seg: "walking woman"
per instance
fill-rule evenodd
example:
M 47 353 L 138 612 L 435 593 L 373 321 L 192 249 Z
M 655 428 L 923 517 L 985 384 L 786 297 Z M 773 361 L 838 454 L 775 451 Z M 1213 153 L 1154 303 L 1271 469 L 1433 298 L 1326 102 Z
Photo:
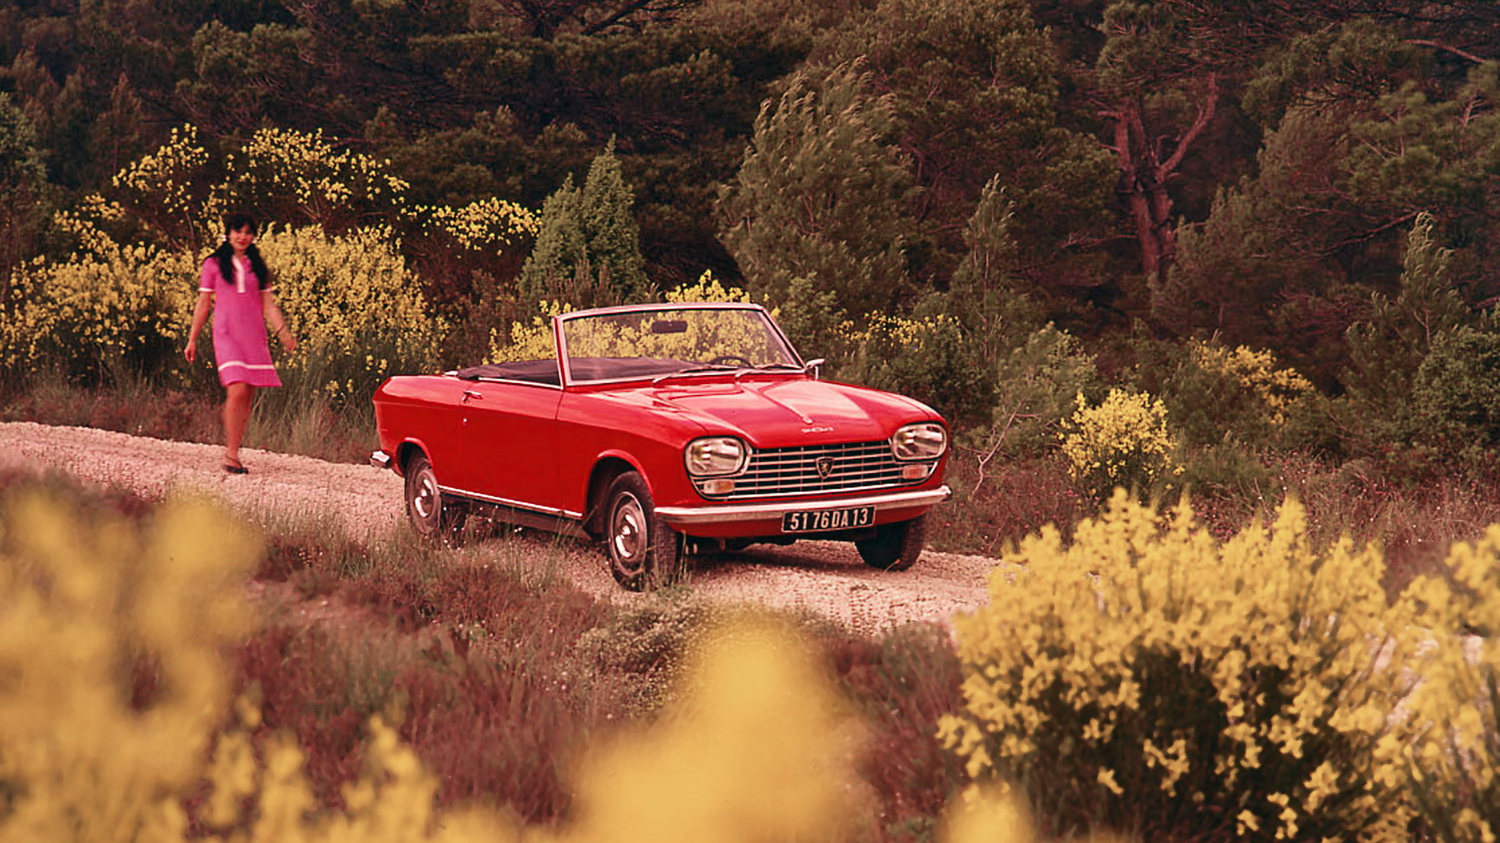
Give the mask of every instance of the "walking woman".
M 234 474 L 248 473 L 238 454 L 251 411 L 255 388 L 282 386 L 268 348 L 267 324 L 289 354 L 297 346 L 272 291 L 271 275 L 254 242 L 257 230 L 254 218 L 238 213 L 225 217 L 225 242 L 202 263 L 198 298 L 184 355 L 189 362 L 196 361 L 198 336 L 212 309 L 214 354 L 219 377 L 227 392 L 222 416 L 225 433 L 224 471 Z

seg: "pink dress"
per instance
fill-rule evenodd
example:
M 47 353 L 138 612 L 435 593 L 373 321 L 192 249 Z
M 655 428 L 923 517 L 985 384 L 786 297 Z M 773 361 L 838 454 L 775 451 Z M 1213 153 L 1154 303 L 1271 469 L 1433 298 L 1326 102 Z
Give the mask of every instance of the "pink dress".
M 278 387 L 282 385 L 271 359 L 259 283 L 247 260 L 236 259 L 236 279 L 223 278 L 217 258 L 210 256 L 202 265 L 199 290 L 214 294 L 213 321 L 213 337 L 215 357 L 221 384 L 241 382 L 260 387 Z

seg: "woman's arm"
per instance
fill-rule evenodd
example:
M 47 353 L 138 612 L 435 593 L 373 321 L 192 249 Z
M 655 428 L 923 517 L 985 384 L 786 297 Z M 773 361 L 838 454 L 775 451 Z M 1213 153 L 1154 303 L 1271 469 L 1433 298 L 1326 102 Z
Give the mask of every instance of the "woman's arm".
M 266 289 L 261 292 L 264 317 L 272 331 L 277 337 L 286 352 L 291 353 L 296 349 L 296 341 L 287 324 L 284 316 L 276 302 L 273 290 Z
M 195 306 L 187 344 L 184 351 L 187 362 L 194 362 L 196 357 L 196 348 L 197 338 L 207 320 L 213 295 L 211 291 L 201 290 Z

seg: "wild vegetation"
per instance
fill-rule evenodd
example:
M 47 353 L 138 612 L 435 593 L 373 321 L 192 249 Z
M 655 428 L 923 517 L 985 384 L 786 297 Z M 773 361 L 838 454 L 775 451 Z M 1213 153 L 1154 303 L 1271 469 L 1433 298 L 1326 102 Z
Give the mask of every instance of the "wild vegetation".
M 840 834 L 928 840 L 951 793 L 1001 780 L 1021 785 L 1044 835 L 1086 827 L 1172 838 L 1405 834 L 1421 839 L 1480 840 L 1494 823 L 1495 660 L 1481 637 L 1495 628 L 1493 523 L 1500 522 L 1500 190 L 1500 7 L 1488 0 L 1320 0 L 1304 4 L 1018 0 L 799 4 L 785 0 L 448 0 L 357 4 L 302 0 L 65 1 L 0 7 L 0 416 L 216 441 L 213 369 L 181 359 L 196 275 L 226 209 L 251 210 L 269 224 L 261 240 L 300 349 L 278 360 L 287 388 L 263 393 L 248 444 L 351 461 L 372 447 L 371 392 L 385 375 L 545 353 L 544 318 L 565 308 L 654 299 L 745 298 L 771 306 L 806 357 L 828 357 L 824 376 L 905 392 L 938 408 L 954 423 L 953 502 L 938 513 L 932 543 L 1029 563 L 1013 586 L 1077 599 L 1005 602 L 1025 616 L 977 615 L 953 649 L 939 636 L 822 642 L 859 708 L 889 737 L 860 774 L 879 794 L 878 827 Z M 212 692 L 221 717 L 140 787 L 183 797 L 187 819 L 145 807 L 135 828 L 250 829 L 250 815 L 206 814 L 193 748 L 236 728 L 299 794 L 368 821 L 379 802 L 357 788 L 365 736 L 384 735 L 369 755 L 418 796 L 431 786 L 443 812 L 471 797 L 506 806 L 526 823 L 558 823 L 573 804 L 562 773 L 461 760 L 473 733 L 521 757 L 564 757 L 603 725 L 658 711 L 669 664 L 697 618 L 616 616 L 554 586 L 517 585 L 508 573 L 447 570 L 415 548 L 344 548 L 273 535 L 256 577 L 301 594 L 338 593 L 381 618 L 359 642 L 264 618 L 236 658 L 244 700 L 234 727 L 229 693 L 164 685 L 156 632 L 117 616 L 137 710 Z M 1357 644 L 1428 629 L 1424 683 L 1406 696 L 1434 727 L 1416 734 L 1370 721 L 1395 693 Z M 1120 690 L 1145 673 L 1202 718 L 1178 729 L 1168 709 L 1133 710 Z M 1228 606 L 1291 637 L 1235 640 L 1216 615 Z M 499 609 L 512 603 L 555 624 L 514 629 Z M 1100 649 L 1082 687 L 1077 641 L 1099 633 Z M 1308 766 L 1291 741 L 1315 740 L 1333 767 Z M 1027 745 L 1054 747 L 1072 761 L 1037 767 Z M 1028 649 L 1007 649 L 1015 623 L 1041 628 Z M 199 658 L 232 629 L 200 625 Z M 0 806 L 15 815 L 18 780 L 7 771 Z M 396 738 L 439 778 L 414 777 Z M 366 726 L 399 696 L 405 715 Z M 468 712 L 433 719 L 417 701 Z M 951 748 L 934 743 L 941 713 Z
M 1010 553 L 991 579 L 992 605 L 945 628 L 913 625 L 866 638 L 810 617 L 753 616 L 668 593 L 628 610 L 599 603 L 543 573 L 544 546 L 518 552 L 505 542 L 445 553 L 409 541 L 365 547 L 307 521 L 251 526 L 201 500 L 159 501 L 10 474 L 0 495 L 0 670 L 13 679 L 0 699 L 1 830 L 66 840 L 291 839 L 649 839 L 1022 840 L 1110 833 L 1143 840 L 1259 839 L 1485 840 L 1495 825 L 1497 624 L 1500 620 L 1500 525 L 1449 553 L 1441 577 L 1420 577 L 1392 602 L 1382 587 L 1380 549 L 1344 541 L 1320 550 L 1299 504 L 1221 543 L 1186 509 L 1159 512 L 1120 492 L 1066 544 L 1051 527 Z

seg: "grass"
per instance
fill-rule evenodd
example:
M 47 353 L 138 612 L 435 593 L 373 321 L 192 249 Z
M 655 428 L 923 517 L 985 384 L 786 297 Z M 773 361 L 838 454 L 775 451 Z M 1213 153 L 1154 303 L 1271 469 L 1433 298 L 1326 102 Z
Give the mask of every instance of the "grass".
M 221 415 L 223 395 L 217 383 L 184 384 L 177 388 L 159 386 L 121 367 L 111 367 L 97 385 L 79 385 L 55 372 L 44 372 L 23 383 L 0 383 L 0 421 L 27 421 L 50 425 L 83 426 L 171 440 L 213 444 L 223 442 Z M 337 462 L 363 463 L 377 446 L 373 408 L 368 401 L 337 405 L 316 394 L 299 394 L 277 389 L 259 390 L 244 442 L 245 447 L 307 456 Z
M 404 534 L 372 546 L 350 539 L 325 521 L 294 518 L 261 525 L 267 544 L 252 585 L 261 622 L 232 654 L 238 690 L 257 701 L 263 716 L 255 740 L 290 732 L 307 755 L 307 774 L 320 806 L 340 807 L 345 787 L 363 773 L 368 718 L 381 713 L 436 777 L 440 809 L 477 803 L 503 808 L 527 824 L 552 825 L 570 818 L 572 764 L 579 752 L 626 726 L 653 718 L 670 696 L 684 656 L 725 611 L 696 601 L 688 588 L 622 608 L 597 601 L 557 576 L 545 542 L 481 541 L 457 552 L 437 551 Z M 806 616 L 800 618 L 863 732 L 858 770 L 871 812 L 859 821 L 854 840 L 911 843 L 936 839 L 942 807 L 968 783 L 962 764 L 935 740 L 938 717 L 962 708 L 959 662 L 946 629 L 918 624 L 870 637 Z M 1435 564 L 1452 541 L 1471 537 L 1496 518 L 1495 489 L 1457 480 L 1408 489 L 1354 464 L 1334 472 L 1312 460 L 1286 459 L 1271 467 L 1265 486 L 1246 486 L 1238 497 L 1205 496 L 1202 513 L 1228 530 L 1265 513 L 1290 492 L 1307 503 L 1313 540 L 1324 543 L 1347 531 L 1358 541 L 1381 541 L 1392 553 L 1391 585 Z M 1044 460 L 976 482 L 955 465 L 954 482 L 969 492 L 938 537 L 947 542 L 982 540 L 987 548 L 1014 541 L 1054 511 L 1078 518 L 1084 505 Z M 113 511 L 138 521 L 151 517 L 156 502 L 120 490 L 85 488 L 67 478 L 0 472 L 0 499 L 26 486 L 69 498 L 80 511 Z M 149 699 L 158 681 L 151 664 L 135 664 L 130 670 L 131 699 Z
M 437 779 L 440 809 L 478 803 L 504 808 L 526 824 L 552 825 L 570 816 L 572 761 L 581 750 L 632 724 L 653 718 L 667 700 L 687 653 L 727 611 L 694 600 L 685 589 L 623 609 L 594 599 L 548 571 L 557 566 L 532 559 L 522 568 L 516 542 L 501 538 L 455 552 L 436 550 L 407 536 L 367 547 L 320 521 L 290 518 L 263 527 L 266 548 L 251 585 L 260 619 L 256 629 L 231 655 L 238 691 L 257 701 L 263 718 L 254 735 L 260 744 L 276 733 L 292 733 L 307 756 L 307 774 L 320 806 L 341 807 L 345 787 L 361 775 L 368 720 L 374 713 L 386 716 Z M 871 639 L 805 616 L 795 619 L 816 642 L 867 737 L 860 773 L 876 810 L 857 839 L 875 841 L 931 840 L 940 808 L 962 783 L 961 767 L 936 744 L 936 717 L 959 705 L 957 657 L 944 629 L 918 625 Z M 157 503 L 128 492 L 87 488 L 62 475 L 42 478 L 14 472 L 0 475 L 0 501 L 29 487 L 67 498 L 79 511 L 106 509 L 144 521 Z M 157 680 L 150 664 L 133 666 L 132 697 L 148 697 Z M 546 543 L 526 541 L 527 555 L 548 554 Z

